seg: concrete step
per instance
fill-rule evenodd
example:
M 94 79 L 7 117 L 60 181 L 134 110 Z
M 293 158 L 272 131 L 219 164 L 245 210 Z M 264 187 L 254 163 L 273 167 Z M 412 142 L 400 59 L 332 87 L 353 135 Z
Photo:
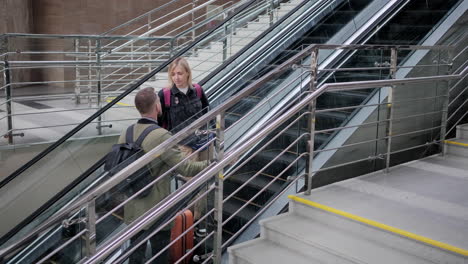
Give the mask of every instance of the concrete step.
M 265 263 L 272 264 L 280 264 L 289 263 L 302 264 L 300 263 L 309 264 L 322 263 L 300 253 L 280 246 L 274 242 L 261 238 L 228 248 L 229 258 L 229 263 L 234 264 L 243 264 L 245 263 L 252 264 L 256 263 L 261 264 Z
M 268 15 L 261 15 L 259 16 L 258 17 L 258 21 L 259 23 L 268 24 L 269 26 L 270 20 L 270 16 Z
M 213 61 L 222 62 L 223 58 L 223 53 L 222 48 L 220 49 L 214 49 L 210 48 L 212 49 L 202 49 L 198 51 L 197 56 L 199 58 L 209 59 L 209 60 Z
M 212 72 L 210 71 L 206 71 L 204 72 L 194 72 L 192 75 L 193 82 L 199 83 L 197 82 L 199 82 L 204 78 L 210 73 Z M 214 68 L 213 69 L 214 71 Z
M 278 9 L 274 11 L 276 12 L 275 13 L 278 18 L 278 19 L 282 17 L 288 13 L 289 13 L 290 10 Z
M 281 3 L 279 9 L 280 10 L 284 12 L 288 12 L 294 9 L 297 5 L 288 3 Z
M 203 60 L 199 58 L 195 58 L 191 57 L 189 59 L 188 57 L 188 62 L 191 68 L 191 69 L 195 69 L 199 71 L 210 71 L 214 69 L 219 66 L 222 62 L 223 61 L 212 61 L 209 59 Z
M 458 138 L 454 139 L 446 140 L 445 142 L 447 149 L 447 153 L 450 154 L 464 157 L 468 157 L 468 139 L 462 138 Z M 457 132 L 458 134 L 458 129 Z
M 359 232 L 337 227 L 323 222 L 318 222 L 313 219 L 296 214 L 289 214 L 283 217 L 275 217 L 262 222 L 262 235 L 286 248 L 301 252 L 305 255 L 312 256 L 324 263 L 398 263 L 411 263 L 415 264 L 432 263 L 429 261 L 394 248 L 393 247 L 378 240 L 371 240 L 366 237 L 362 237 Z M 391 243 L 395 243 L 398 241 L 392 241 L 392 236 L 386 238 Z
M 311 197 L 307 196 L 299 196 L 302 198 L 323 204 L 346 212 L 352 214 L 407 232 L 424 237 L 463 249 L 467 247 L 464 239 L 467 222 L 466 208 L 458 204 L 428 197 L 411 192 L 383 186 L 384 183 L 393 186 L 403 178 L 397 176 L 383 179 L 377 183 L 370 183 L 371 179 L 356 181 L 345 181 L 338 184 L 333 184 L 312 193 Z M 345 233 L 353 234 L 359 239 L 370 241 L 382 247 L 388 247 L 388 250 L 398 255 L 402 255 L 416 257 L 430 263 L 465 263 L 463 255 L 427 244 L 412 238 L 407 237 L 366 224 L 351 220 L 345 217 L 294 201 L 290 203 L 290 208 L 289 212 L 314 221 Z M 438 194 L 440 199 L 443 195 L 434 190 L 425 195 Z M 465 185 L 462 179 L 457 179 L 461 190 Z M 418 263 L 410 261 L 397 261 L 389 263 Z M 409 170 L 405 169 L 404 178 L 409 179 Z M 446 185 L 453 181 L 452 177 L 448 177 Z M 338 247 L 332 247 L 343 254 L 348 251 L 340 251 Z M 435 177 L 428 177 L 426 181 L 431 182 Z M 360 259 L 360 255 L 350 255 Z M 365 263 L 384 263 L 371 261 Z M 365 259 L 373 257 L 368 255 Z M 409 184 L 408 179 L 404 183 Z M 459 193 L 456 189 L 453 193 Z M 362 242 L 354 242 L 358 244 Z
M 232 46 L 228 48 L 228 52 L 229 56 L 231 56 L 235 54 L 241 50 L 243 48 L 244 48 L 245 45 L 232 45 Z
M 241 46 L 245 46 L 249 44 L 254 38 L 255 37 L 241 36 L 243 37 L 236 36 L 234 36 L 230 39 L 228 39 L 228 47 L 232 45 Z
M 236 37 L 245 37 L 254 38 L 261 34 L 263 32 L 261 31 L 256 29 L 246 28 L 241 28 L 237 30 L 235 34 Z
M 468 139 L 468 124 L 464 124 L 462 125 L 458 125 L 456 129 L 456 137 L 460 139 Z
M 262 23 L 255 21 L 251 21 L 253 22 L 248 22 L 247 27 L 248 29 L 255 30 L 259 30 L 263 31 L 267 29 L 269 27 L 269 23 Z

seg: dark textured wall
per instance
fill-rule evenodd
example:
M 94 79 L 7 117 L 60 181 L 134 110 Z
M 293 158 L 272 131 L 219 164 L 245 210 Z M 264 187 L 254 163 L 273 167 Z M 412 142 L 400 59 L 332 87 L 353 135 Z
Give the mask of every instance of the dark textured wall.
M 34 17 L 34 33 L 55 34 L 99 34 L 104 32 L 129 20 L 155 8 L 168 1 L 162 0 L 65 0 L 34 0 L 32 5 Z
M 33 24 L 32 17 L 32 0 L 0 0 L 0 33 L 14 32 L 19 33 L 31 33 Z
M 101 34 L 133 18 L 137 17 L 165 4 L 170 1 L 164 0 L 37 0 L 0 0 L 0 33 L 66 34 L 75 34 L 96 35 Z M 191 16 L 185 17 L 175 25 L 163 26 L 165 22 L 174 18 L 185 12 L 190 11 L 193 3 L 200 5 L 207 2 L 204 0 L 180 0 L 166 7 L 161 11 L 153 13 L 149 19 L 153 20 L 159 18 L 159 20 L 148 26 L 148 17 L 110 34 L 114 35 L 127 34 L 133 29 L 145 25 L 142 31 L 131 34 L 137 36 L 150 28 L 163 27 L 151 36 L 160 36 L 176 28 L 183 30 L 182 25 L 190 26 Z M 9 51 L 15 52 L 8 56 L 12 60 L 70 60 L 62 55 L 37 55 L 29 56 L 19 53 L 26 50 L 41 51 L 74 51 L 74 44 L 72 40 L 44 40 L 16 39 L 9 42 Z M 17 70 L 11 74 L 16 82 L 30 81 L 36 82 L 49 81 L 75 80 L 75 70 L 62 68 L 47 69 Z M 201 20 L 204 19 L 208 8 L 206 7 L 193 14 Z M 66 84 L 54 83 L 55 88 L 73 88 L 74 84 L 70 82 Z M 223 0 L 218 0 L 212 5 L 221 5 L 229 1 Z M 170 35 L 177 35 L 173 31 Z

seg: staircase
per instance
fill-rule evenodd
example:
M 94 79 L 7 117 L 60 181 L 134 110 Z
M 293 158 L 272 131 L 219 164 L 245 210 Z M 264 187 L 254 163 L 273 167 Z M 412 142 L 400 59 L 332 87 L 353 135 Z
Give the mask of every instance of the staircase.
M 264 31 L 270 27 L 275 22 L 292 10 L 303 1 L 299 0 L 290 0 L 286 2 L 280 3 L 278 7 L 273 10 L 272 14 L 262 14 L 252 20 L 241 27 L 235 28 L 232 33 L 222 37 L 220 40 L 210 42 L 209 44 L 186 57 L 192 70 L 193 82 L 199 82 L 212 71 L 219 66 L 226 60 L 251 42 Z M 146 82 L 144 85 L 150 86 L 155 88 L 158 90 L 167 86 L 167 72 L 156 73 L 155 80 Z
M 468 263 L 468 174 L 468 125 L 457 126 L 457 138 L 446 141 L 447 153 L 443 156 L 437 155 L 393 167 L 389 173 L 378 172 L 333 184 L 313 190 L 311 195 L 290 196 L 290 204 L 288 213 L 267 219 L 261 222 L 261 236 L 256 239 L 228 248 L 230 263 L 464 263 Z

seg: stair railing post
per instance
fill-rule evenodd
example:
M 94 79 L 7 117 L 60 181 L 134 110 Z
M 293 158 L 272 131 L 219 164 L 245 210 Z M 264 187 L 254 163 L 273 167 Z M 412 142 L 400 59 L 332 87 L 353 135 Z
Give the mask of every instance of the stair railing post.
M 316 98 L 312 101 L 311 101 L 308 108 L 309 114 L 308 130 L 310 134 L 309 139 L 309 156 L 308 163 L 306 167 L 307 183 L 307 189 L 305 193 L 306 195 L 310 195 L 312 187 L 313 169 L 314 147 L 315 132 L 316 112 L 315 114 L 316 106 Z M 312 92 L 316 90 L 316 86 L 318 65 L 318 52 L 319 52 L 318 48 L 313 48 L 311 56 L 311 67 L 310 82 L 309 91 Z
M 80 77 L 80 67 L 78 63 L 79 61 L 79 55 L 80 47 L 79 45 L 80 43 L 78 38 L 74 40 L 74 48 L 76 53 L 75 60 L 77 63 L 75 66 L 75 87 L 74 91 L 75 95 L 75 104 L 80 104 L 80 88 L 81 84 Z
M 393 127 L 393 117 L 394 113 L 393 108 L 394 108 L 393 103 L 393 96 L 395 85 L 391 85 L 389 91 L 387 99 L 387 118 L 386 137 L 386 161 L 385 172 L 388 174 L 391 160 L 390 158 L 391 154 L 392 135 Z M 398 53 L 397 48 L 391 48 L 390 67 L 390 76 L 391 80 L 396 78 L 397 64 L 397 57 Z
M 101 43 L 100 39 L 96 39 L 96 55 L 97 75 L 97 107 L 100 108 L 101 106 L 102 94 L 102 83 L 101 76 L 102 72 L 101 63 Z M 101 114 L 98 118 L 97 127 L 98 131 L 98 135 L 102 135 L 102 116 Z
M 147 41 L 148 49 L 148 56 L 147 56 L 149 61 L 148 66 L 148 72 L 149 74 L 152 70 L 152 61 L 151 63 L 152 59 L 151 44 L 151 40 L 149 40 Z
M 170 43 L 169 57 L 172 57 L 175 51 L 174 50 L 174 46 L 175 38 L 171 38 Z
M 216 189 L 215 187 L 214 217 L 216 226 L 213 249 L 213 263 L 221 263 L 222 251 L 222 240 L 223 208 L 223 189 L 224 173 L 224 169 L 221 169 L 218 173 L 215 182 Z M 225 120 L 225 113 L 224 111 L 216 116 L 216 125 L 215 158 L 216 161 L 222 160 L 224 156 L 224 142 Z
M 93 70 L 92 62 L 93 57 L 92 50 L 92 40 L 90 39 L 88 39 L 88 46 L 87 50 L 88 56 L 88 97 L 88 103 L 89 107 L 92 107 L 92 101 L 91 103 L 92 98 L 93 78 L 92 80 Z
M 270 2 L 269 11 L 270 25 L 271 27 L 274 23 L 274 11 L 275 7 L 274 2 L 276 0 L 271 0 Z
M 224 30 L 224 39 L 222 43 L 223 43 L 223 48 L 222 46 L 223 52 L 223 62 L 227 60 L 228 56 L 227 57 L 228 42 L 227 44 L 228 40 L 229 27 L 231 27 L 231 32 L 232 30 L 232 19 L 229 24 L 227 22 L 223 28 Z M 223 12 L 223 19 L 224 21 L 227 17 L 227 16 L 226 12 Z M 231 42 L 232 44 L 232 39 Z
M 85 241 L 85 253 L 87 257 L 93 256 L 96 252 L 96 214 L 95 199 L 94 199 L 90 201 L 89 200 L 86 211 L 87 216 L 86 223 L 86 230 L 87 230 L 84 237 Z
M 7 131 L 8 131 L 6 135 L 4 136 L 8 138 L 8 144 L 13 144 L 13 131 L 12 110 L 12 101 L 11 82 L 10 69 L 8 60 L 5 59 L 4 64 L 4 72 L 3 70 L 4 77 L 4 81 L 5 93 L 6 103 L 7 125 Z
M 440 144 L 442 144 L 442 148 L 441 155 L 444 156 L 447 152 L 447 147 L 445 143 L 447 130 L 447 123 L 448 113 L 449 109 L 448 108 L 450 101 L 450 82 L 446 81 L 445 93 L 444 95 L 442 108 L 441 123 L 440 140 Z M 448 65 L 447 73 L 448 75 L 452 74 L 453 70 L 453 60 L 454 56 L 453 51 L 451 48 L 448 52 Z
M 132 41 L 130 45 L 130 58 L 132 62 L 130 65 L 130 68 L 133 72 L 134 66 L 134 41 Z
M 195 0 L 192 0 L 192 4 L 191 21 L 191 25 L 193 29 L 191 32 L 192 36 L 192 41 L 194 41 L 196 37 L 195 34 L 195 28 L 194 30 L 195 24 L 195 15 L 193 9 L 194 11 L 196 7 Z

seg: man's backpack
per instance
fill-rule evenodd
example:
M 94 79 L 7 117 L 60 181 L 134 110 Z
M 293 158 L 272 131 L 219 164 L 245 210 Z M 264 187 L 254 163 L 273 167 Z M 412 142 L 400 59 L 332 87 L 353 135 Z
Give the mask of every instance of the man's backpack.
M 171 89 L 169 88 L 164 88 L 163 91 L 164 101 L 164 105 L 167 109 L 168 108 L 171 106 L 172 97 L 171 99 Z M 202 92 L 202 88 L 198 83 L 194 83 L 193 85 L 195 89 L 197 96 L 197 97 L 201 99 L 203 94 Z M 168 124 L 167 123 L 163 123 L 162 126 L 166 129 L 168 128 Z
M 133 138 L 134 125 L 129 126 L 126 131 L 126 139 L 125 143 L 119 144 L 114 144 L 110 153 L 107 154 L 104 167 L 104 170 L 107 171 L 109 176 L 112 176 L 144 155 L 144 152 L 141 145 L 146 136 L 155 129 L 160 128 L 158 125 L 154 124 L 147 127 L 140 135 L 134 143 Z M 128 197 L 129 197 L 146 186 L 154 180 L 148 166 L 145 166 L 117 185 L 117 190 L 123 192 Z M 148 188 L 137 196 L 137 198 L 144 198 L 150 194 L 152 188 Z

